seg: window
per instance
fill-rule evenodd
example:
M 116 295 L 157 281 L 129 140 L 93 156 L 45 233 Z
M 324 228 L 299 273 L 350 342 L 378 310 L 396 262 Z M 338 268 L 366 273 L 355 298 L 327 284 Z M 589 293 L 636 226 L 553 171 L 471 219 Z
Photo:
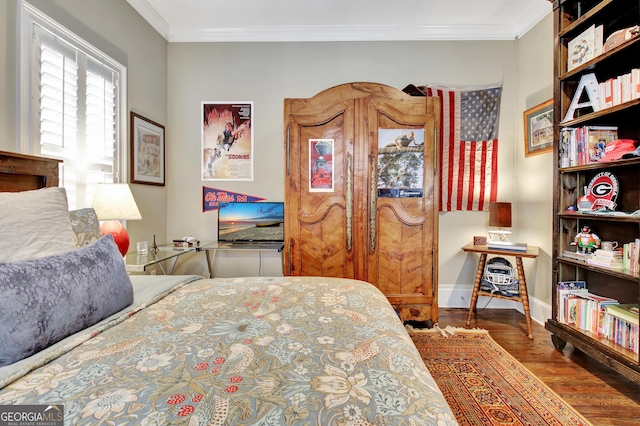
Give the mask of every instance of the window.
M 124 178 L 126 121 L 124 102 L 126 95 L 124 91 L 126 74 L 125 68 L 41 13 L 24 1 L 22 7 L 21 58 L 20 152 L 62 159 L 61 172 L 61 185 L 66 188 L 70 209 L 90 207 L 97 183 L 121 182 Z

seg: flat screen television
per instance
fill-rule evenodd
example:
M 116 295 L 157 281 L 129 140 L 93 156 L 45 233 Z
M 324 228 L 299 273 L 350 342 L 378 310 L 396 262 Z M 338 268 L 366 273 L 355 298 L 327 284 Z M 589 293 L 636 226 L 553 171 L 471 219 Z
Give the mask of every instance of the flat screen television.
M 218 242 L 284 242 L 284 202 L 220 202 L 218 210 Z

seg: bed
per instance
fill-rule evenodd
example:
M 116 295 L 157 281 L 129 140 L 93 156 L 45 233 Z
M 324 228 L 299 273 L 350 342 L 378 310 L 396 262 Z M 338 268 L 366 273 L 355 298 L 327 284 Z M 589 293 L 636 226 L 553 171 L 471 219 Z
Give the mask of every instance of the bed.
M 96 235 L 97 222 L 90 209 L 75 216 L 66 212 L 74 238 L 74 249 L 49 251 L 37 240 L 35 254 L 17 260 L 0 247 L 0 405 L 40 405 L 64 410 L 64 424 L 168 425 L 456 425 L 455 418 L 395 312 L 382 293 L 368 283 L 346 279 L 314 277 L 254 277 L 207 279 L 194 275 L 177 276 L 127 275 L 112 239 Z M 36 204 L 45 197 L 47 217 L 54 215 L 49 191 L 58 198 L 57 175 L 45 177 L 41 159 L 0 152 L 0 215 L 12 215 L 20 197 L 34 194 L 25 210 L 43 209 Z M 47 341 L 38 335 L 51 332 L 44 325 L 62 321 L 65 330 Z M 4 191 L 20 191 L 26 173 L 29 191 L 8 194 Z M 1 221 L 3 235 L 15 227 Z M 53 321 L 38 319 L 51 309 Z M 17 156 L 21 167 L 8 166 Z M 22 211 L 18 221 L 29 213 Z M 69 332 L 69 321 L 76 329 Z

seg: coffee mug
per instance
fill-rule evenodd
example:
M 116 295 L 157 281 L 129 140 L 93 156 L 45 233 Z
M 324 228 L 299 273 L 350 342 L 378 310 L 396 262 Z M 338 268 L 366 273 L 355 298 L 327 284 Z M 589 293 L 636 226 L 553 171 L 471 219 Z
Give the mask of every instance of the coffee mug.
M 612 241 L 603 241 L 601 244 L 601 248 L 606 251 L 611 251 L 615 250 L 618 246 L 618 242 Z

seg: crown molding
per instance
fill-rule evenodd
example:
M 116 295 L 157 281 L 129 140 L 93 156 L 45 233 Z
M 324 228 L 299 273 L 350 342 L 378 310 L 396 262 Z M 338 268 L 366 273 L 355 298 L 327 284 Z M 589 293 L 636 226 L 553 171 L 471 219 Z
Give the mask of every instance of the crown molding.
M 171 27 L 162 17 L 146 0 L 126 0 L 132 7 L 169 42 L 316 42 L 339 41 L 389 41 L 452 40 L 515 40 L 522 36 L 549 13 L 551 12 L 551 6 L 548 2 L 539 4 L 526 13 L 520 21 L 514 24 L 496 25 L 416 25 L 290 25 L 279 26 Z
M 520 20 L 516 24 L 517 31 L 515 38 L 519 39 L 521 37 L 534 27 L 540 21 L 549 14 L 552 13 L 552 7 L 551 3 L 537 3 L 531 11 L 523 15 Z
M 162 36 L 169 42 L 170 27 L 169 23 L 145 0 L 127 0 L 128 3 Z
M 282 26 L 223 27 L 179 28 L 171 28 L 168 39 L 169 42 L 286 42 L 361 41 L 401 41 L 424 40 L 513 40 L 519 34 L 513 26 L 480 25 L 460 27 L 456 26 L 418 26 L 396 25 L 301 25 L 293 26 Z

